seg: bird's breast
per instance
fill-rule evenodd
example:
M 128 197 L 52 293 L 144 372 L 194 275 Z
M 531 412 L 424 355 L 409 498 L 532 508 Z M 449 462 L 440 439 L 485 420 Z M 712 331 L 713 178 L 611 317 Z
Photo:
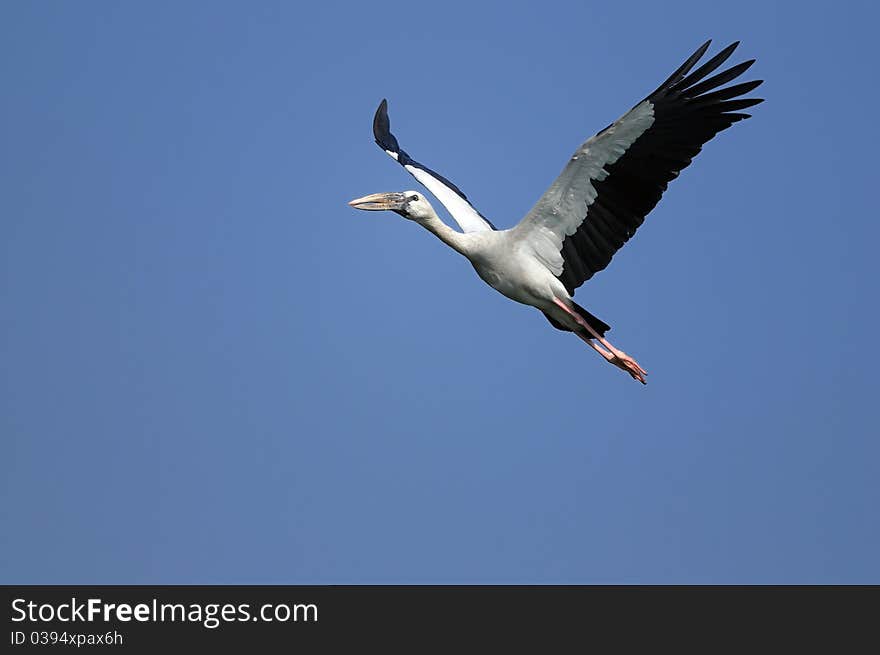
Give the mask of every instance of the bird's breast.
M 545 268 L 532 258 L 510 254 L 506 257 L 475 259 L 471 262 L 479 277 L 490 286 L 508 298 L 521 303 L 534 306 L 543 306 L 552 296 L 551 281 L 555 281 L 555 277 Z

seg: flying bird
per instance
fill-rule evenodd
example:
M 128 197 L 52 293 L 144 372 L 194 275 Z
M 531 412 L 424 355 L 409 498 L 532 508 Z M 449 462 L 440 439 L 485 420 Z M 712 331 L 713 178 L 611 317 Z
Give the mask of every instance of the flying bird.
M 746 71 L 756 60 L 748 60 L 707 78 L 730 57 L 740 42 L 733 43 L 692 71 L 712 42 L 705 42 L 655 90 L 621 117 L 578 147 L 556 180 L 515 227 L 499 230 L 473 206 L 457 185 L 407 155 L 391 132 L 386 100 L 382 100 L 374 116 L 373 130 L 376 143 L 442 203 L 462 230 L 454 230 L 441 220 L 423 194 L 416 191 L 373 194 L 350 201 L 352 207 L 363 210 L 390 210 L 419 224 L 469 260 L 481 279 L 511 300 L 538 308 L 555 328 L 575 334 L 608 361 L 644 384 L 648 373 L 631 357 L 604 338 L 611 327 L 578 304 L 572 298 L 576 289 L 608 265 L 615 253 L 631 238 L 671 182 L 716 134 L 750 115 L 740 111 L 763 101 L 759 98 L 741 98 L 761 84 L 761 79 L 723 87 Z

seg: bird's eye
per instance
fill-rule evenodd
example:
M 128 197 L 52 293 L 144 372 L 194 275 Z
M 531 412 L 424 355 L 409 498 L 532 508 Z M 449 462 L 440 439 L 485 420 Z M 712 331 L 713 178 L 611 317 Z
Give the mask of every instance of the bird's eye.
M 410 197 L 407 199 L 410 201 L 417 201 L 419 200 L 419 196 L 418 195 L 414 195 Z

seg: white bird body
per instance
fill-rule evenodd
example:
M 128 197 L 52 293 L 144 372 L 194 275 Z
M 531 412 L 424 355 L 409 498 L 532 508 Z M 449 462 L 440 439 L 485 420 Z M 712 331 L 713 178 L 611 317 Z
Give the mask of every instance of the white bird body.
M 570 300 L 570 296 L 564 286 L 536 256 L 530 243 L 518 238 L 513 230 L 473 233 L 467 236 L 475 235 L 473 247 L 467 256 L 480 278 L 497 291 L 510 299 L 523 304 L 534 306 L 545 311 L 557 311 L 553 299 Z
M 408 206 L 413 211 L 417 221 L 448 245 L 468 259 L 479 277 L 491 287 L 511 300 L 547 311 L 559 312 L 553 300 L 571 300 L 563 284 L 537 257 L 530 241 L 524 239 L 513 229 L 496 231 L 484 230 L 464 233 L 456 231 L 444 224 L 427 200 L 414 191 L 405 191 L 402 195 L 419 198 Z
M 437 197 L 460 226 L 461 233 L 444 224 L 426 199 L 416 191 L 373 194 L 349 202 L 354 208 L 369 210 L 391 210 L 420 224 L 469 260 L 480 278 L 507 298 L 540 309 L 555 328 L 572 332 L 608 360 L 644 384 L 646 371 L 625 353 L 612 346 L 603 336 L 611 328 L 572 300 L 575 289 L 607 265 L 615 253 L 632 236 L 674 178 L 715 134 L 750 115 L 735 112 L 762 100 L 737 98 L 761 84 L 759 80 L 713 90 L 742 74 L 755 60 L 750 60 L 706 79 L 738 46 L 736 42 L 690 73 L 710 44 L 706 42 L 653 93 L 577 149 L 557 179 L 516 227 L 499 231 L 475 209 L 459 189 L 448 180 L 409 157 L 391 133 L 386 101 L 382 101 L 375 115 L 373 129 L 377 144 Z

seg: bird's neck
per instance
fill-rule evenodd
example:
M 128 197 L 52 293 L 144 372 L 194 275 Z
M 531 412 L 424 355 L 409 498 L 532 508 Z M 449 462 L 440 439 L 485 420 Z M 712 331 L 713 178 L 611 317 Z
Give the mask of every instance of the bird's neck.
M 442 221 L 436 214 L 432 214 L 429 218 L 419 221 L 421 225 L 434 234 L 447 245 L 468 258 L 471 247 L 472 240 L 468 234 L 459 232 L 451 228 Z

